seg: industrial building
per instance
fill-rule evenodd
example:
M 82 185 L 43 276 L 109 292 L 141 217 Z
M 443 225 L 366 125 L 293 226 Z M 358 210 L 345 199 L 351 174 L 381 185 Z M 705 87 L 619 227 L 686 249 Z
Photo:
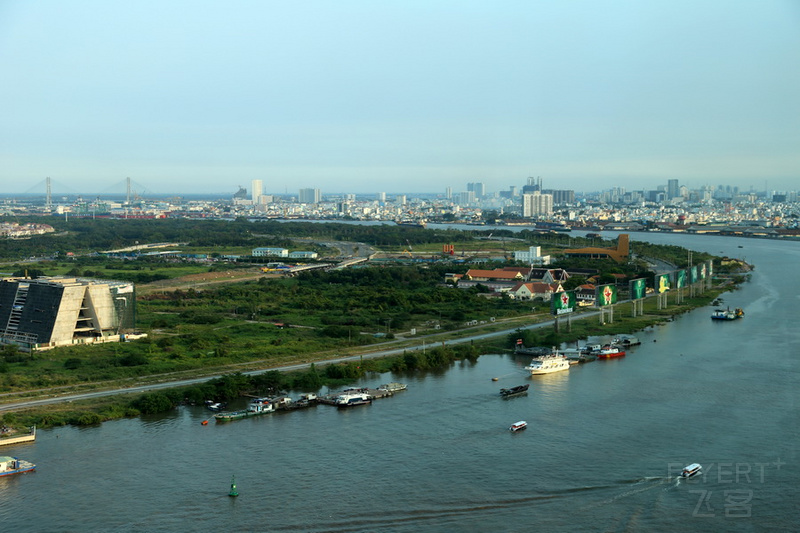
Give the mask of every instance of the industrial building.
M 0 343 L 15 344 L 26 350 L 45 349 L 64 345 L 119 341 L 131 338 L 135 325 L 136 304 L 134 284 L 129 282 L 72 278 L 5 278 L 0 281 Z

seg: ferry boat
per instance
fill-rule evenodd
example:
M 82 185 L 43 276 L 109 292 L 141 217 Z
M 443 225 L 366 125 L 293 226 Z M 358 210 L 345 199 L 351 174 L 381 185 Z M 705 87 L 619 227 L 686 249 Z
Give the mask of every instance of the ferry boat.
M 337 407 L 341 408 L 345 408 L 354 406 L 371 404 L 372 398 L 368 393 L 345 393 L 336 397 L 334 402 Z
M 522 394 L 527 392 L 530 384 L 525 384 L 523 385 L 517 386 L 509 388 L 502 388 L 500 391 L 500 396 L 507 397 L 515 395 Z
M 712 320 L 721 320 L 730 321 L 738 319 L 744 316 L 744 312 L 741 308 L 737 308 L 733 311 L 729 309 L 715 309 L 711 316 Z
M 251 402 L 247 409 L 243 410 L 228 412 L 222 412 L 216 413 L 213 417 L 218 422 L 223 422 L 258 416 L 274 412 L 276 410 L 275 406 L 269 398 L 258 398 L 251 401 Z
M 510 431 L 515 432 L 526 429 L 527 427 L 527 422 L 525 421 L 518 421 L 511 425 L 509 428 Z
M 598 358 L 611 358 L 618 357 L 626 355 L 625 351 L 618 347 L 613 345 L 604 345 L 597 351 L 591 353 L 591 355 L 594 355 Z
M 0 457 L 0 476 L 4 476 L 18 474 L 35 470 L 36 465 L 25 460 L 21 460 L 16 457 L 2 456 L 4 457 Z
M 529 365 L 524 368 L 534 375 L 538 375 L 556 372 L 570 369 L 570 364 L 566 357 L 560 354 L 556 351 L 548 355 L 534 358 Z
M 681 474 L 682 477 L 687 478 L 701 473 L 701 465 L 697 463 L 692 463 L 694 464 L 687 465 L 683 470 Z

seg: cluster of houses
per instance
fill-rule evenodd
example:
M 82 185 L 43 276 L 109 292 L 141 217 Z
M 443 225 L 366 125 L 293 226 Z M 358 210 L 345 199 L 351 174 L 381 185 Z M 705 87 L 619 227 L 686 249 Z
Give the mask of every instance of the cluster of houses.
M 555 294 L 565 291 L 563 284 L 572 276 L 579 276 L 585 278 L 588 282 L 579 286 L 575 289 L 576 299 L 579 305 L 594 305 L 596 284 L 600 272 L 595 269 L 573 269 L 567 270 L 560 268 L 510 267 L 504 267 L 491 270 L 471 269 L 463 274 L 446 274 L 445 282 L 456 284 L 460 288 L 468 288 L 480 285 L 491 289 L 490 295 L 498 296 L 504 294 L 514 299 L 521 300 L 538 300 L 549 303 Z

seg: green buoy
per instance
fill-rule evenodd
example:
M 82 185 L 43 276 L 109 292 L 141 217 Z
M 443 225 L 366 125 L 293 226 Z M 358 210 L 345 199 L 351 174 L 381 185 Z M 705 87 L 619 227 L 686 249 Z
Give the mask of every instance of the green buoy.
M 238 493 L 236 489 L 235 476 L 232 476 L 231 487 L 229 494 L 230 497 L 237 497 Z

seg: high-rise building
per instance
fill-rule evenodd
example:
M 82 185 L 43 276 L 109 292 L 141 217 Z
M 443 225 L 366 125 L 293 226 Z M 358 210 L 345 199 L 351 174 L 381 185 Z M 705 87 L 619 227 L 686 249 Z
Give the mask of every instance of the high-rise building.
M 553 196 L 549 194 L 543 194 L 536 190 L 535 192 L 522 195 L 523 203 L 523 217 L 532 217 L 550 215 L 553 211 Z
M 452 188 L 450 187 L 446 187 L 445 194 L 446 199 L 451 199 L 452 197 Z
M 384 192 L 381 192 L 377 193 L 377 200 L 382 203 L 384 203 L 386 200 L 386 193 Z
M 483 183 L 479 182 L 473 182 L 467 184 L 467 191 L 474 192 L 476 199 L 484 198 L 485 194 L 485 187 Z
M 312 188 L 305 188 L 299 190 L 299 194 L 298 199 L 299 203 L 310 204 L 316 204 L 321 202 L 321 194 L 320 189 Z
M 251 180 L 251 187 L 252 201 L 254 205 L 258 205 L 260 202 L 260 198 L 263 193 L 263 185 L 262 180 Z
M 675 179 L 669 179 L 667 185 L 667 198 L 670 199 L 676 198 L 680 196 L 679 180 Z

